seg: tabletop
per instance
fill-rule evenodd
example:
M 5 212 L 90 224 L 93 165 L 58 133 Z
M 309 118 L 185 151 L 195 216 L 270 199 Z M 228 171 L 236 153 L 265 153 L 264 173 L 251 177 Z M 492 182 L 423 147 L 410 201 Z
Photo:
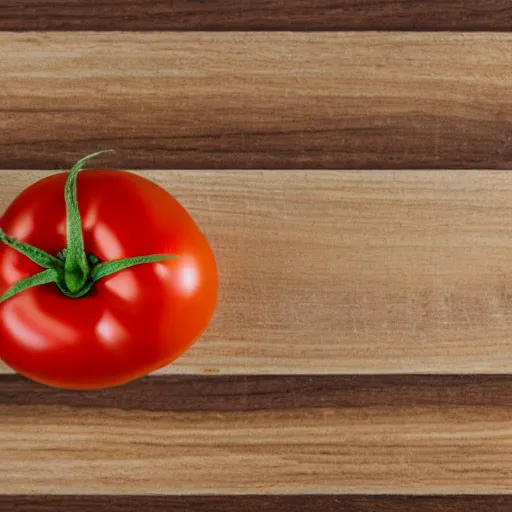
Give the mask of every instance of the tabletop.
M 130 170 L 162 185 L 188 209 L 212 245 L 219 266 L 219 302 L 211 325 L 191 349 L 169 366 L 130 384 L 102 391 L 69 392 L 30 382 L 0 362 L 0 511 L 253 511 L 478 511 L 509 512 L 512 508 L 512 250 L 512 34 L 512 3 L 507 1 L 347 0 L 178 1 L 109 0 L 105 2 L 0 0 L 0 213 L 26 187 L 42 177 L 67 169 L 83 155 L 111 147 L 117 153 L 100 157 L 93 165 Z

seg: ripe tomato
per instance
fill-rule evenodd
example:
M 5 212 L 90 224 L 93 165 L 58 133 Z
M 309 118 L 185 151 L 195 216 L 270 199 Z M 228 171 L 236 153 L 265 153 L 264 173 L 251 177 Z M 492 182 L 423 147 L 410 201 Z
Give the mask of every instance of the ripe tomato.
M 0 304 L 0 359 L 22 375 L 50 386 L 74 389 L 96 389 L 122 384 L 145 375 L 175 360 L 200 336 L 211 320 L 217 300 L 217 269 L 212 249 L 192 217 L 167 191 L 148 179 L 125 171 L 92 170 L 80 172 L 76 181 L 83 245 L 91 267 L 99 263 L 154 254 L 175 255 L 173 259 L 156 260 L 119 270 L 93 282 L 88 276 L 88 291 L 82 296 L 73 299 L 53 282 L 24 289 Z M 11 204 L 0 220 L 0 227 L 8 239 L 12 238 L 38 248 L 64 262 L 68 256 L 61 251 L 69 245 L 69 212 L 65 201 L 66 173 L 59 173 L 45 178 L 24 190 Z M 14 248 L 0 242 L 0 296 L 21 281 L 42 271 L 42 267 Z

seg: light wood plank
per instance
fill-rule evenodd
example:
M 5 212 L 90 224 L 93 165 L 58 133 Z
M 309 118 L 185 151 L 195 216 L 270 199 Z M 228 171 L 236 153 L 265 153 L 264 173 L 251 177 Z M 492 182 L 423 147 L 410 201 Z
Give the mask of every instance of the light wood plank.
M 188 208 L 213 244 L 219 265 L 221 290 L 218 309 L 207 333 L 183 356 L 163 373 L 284 374 L 313 373 L 378 373 L 425 372 L 458 373 L 486 372 L 509 373 L 512 369 L 512 237 L 512 173 L 503 172 L 421 171 L 387 172 L 300 171 L 294 172 L 251 171 L 148 171 L 144 174 L 166 187 Z M 0 171 L 0 212 L 18 191 L 46 173 L 27 171 Z
M 463 493 L 505 493 L 512 488 L 512 431 L 509 411 L 490 407 L 464 408 L 378 407 L 340 410 L 330 409 L 213 413 L 172 413 L 124 412 L 113 410 L 77 410 L 55 407 L 18 407 L 0 406 L 0 494 L 176 494 L 375 493 L 446 494 Z
M 31 32 L 27 33 L 0 33 L 0 126 L 4 127 L 0 144 L 0 168 L 32 169 L 66 167 L 83 155 L 104 147 L 118 148 L 122 166 L 134 168 L 276 169 L 317 168 L 345 169 L 384 168 L 512 168 L 512 80 L 507 62 L 512 61 L 512 33 L 405 33 L 290 33 L 286 32 L 208 33 Z

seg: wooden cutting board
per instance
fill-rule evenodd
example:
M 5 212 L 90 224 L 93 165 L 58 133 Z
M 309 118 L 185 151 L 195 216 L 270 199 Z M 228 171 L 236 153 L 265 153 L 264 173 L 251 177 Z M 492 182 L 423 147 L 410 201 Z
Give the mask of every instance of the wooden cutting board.
M 112 0 L 100 3 L 0 0 L 0 213 L 24 187 L 94 151 L 113 147 L 117 153 L 94 164 L 131 169 L 163 185 L 188 208 L 211 242 L 218 260 L 221 286 L 218 308 L 209 330 L 179 361 L 144 379 L 112 390 L 79 393 L 52 389 L 29 382 L 0 363 L 0 511 L 284 511 L 510 511 L 512 507 L 512 178 L 512 3 L 505 1 L 368 0 L 227 2 Z

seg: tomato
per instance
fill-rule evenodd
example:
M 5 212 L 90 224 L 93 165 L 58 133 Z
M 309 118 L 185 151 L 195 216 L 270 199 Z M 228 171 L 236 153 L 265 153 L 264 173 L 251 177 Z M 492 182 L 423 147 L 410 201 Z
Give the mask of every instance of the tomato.
M 167 255 L 147 262 L 135 263 L 92 282 L 91 273 L 80 279 L 80 271 L 69 255 L 72 249 L 76 261 L 84 261 L 77 242 L 70 243 L 70 230 L 78 228 L 70 223 L 70 205 L 64 199 L 69 176 L 65 172 L 51 175 L 28 187 L 14 200 L 0 220 L 5 243 L 0 243 L 0 296 L 19 283 L 41 273 L 43 268 L 21 250 L 13 248 L 14 240 L 40 249 L 53 258 L 46 268 L 56 265 L 55 270 L 44 271 L 60 273 L 59 281 L 27 287 L 0 303 L 0 358 L 14 370 L 35 381 L 51 386 L 72 389 L 96 389 L 119 385 L 141 377 L 172 362 L 191 346 L 207 327 L 214 313 L 217 299 L 217 269 L 213 252 L 206 238 L 185 208 L 169 193 L 154 182 L 130 172 L 113 170 L 83 170 L 75 179 L 76 195 L 83 246 L 90 270 L 101 264 L 148 255 Z

